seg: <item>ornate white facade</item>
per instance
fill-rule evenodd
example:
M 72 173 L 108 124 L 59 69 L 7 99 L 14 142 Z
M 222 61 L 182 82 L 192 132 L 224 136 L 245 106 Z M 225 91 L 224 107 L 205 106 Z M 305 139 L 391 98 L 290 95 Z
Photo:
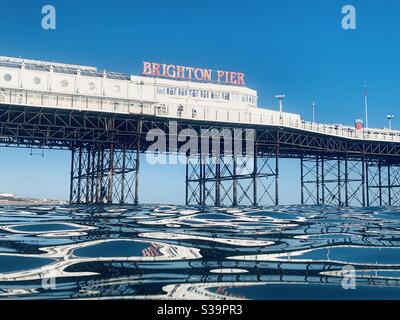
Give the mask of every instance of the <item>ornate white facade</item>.
M 303 121 L 299 115 L 262 108 L 258 108 L 257 103 L 258 98 L 255 90 L 243 86 L 183 80 L 177 80 L 145 76 L 130 76 L 120 73 L 100 71 L 93 67 L 39 61 L 5 57 L 0 57 L 0 104 L 13 104 L 27 106 L 68 109 L 129 114 L 139 114 L 172 118 L 233 123 L 240 123 L 256 125 L 283 126 L 353 139 L 400 141 L 400 131 L 377 129 L 369 129 L 357 130 L 353 127 L 338 125 L 320 124 Z

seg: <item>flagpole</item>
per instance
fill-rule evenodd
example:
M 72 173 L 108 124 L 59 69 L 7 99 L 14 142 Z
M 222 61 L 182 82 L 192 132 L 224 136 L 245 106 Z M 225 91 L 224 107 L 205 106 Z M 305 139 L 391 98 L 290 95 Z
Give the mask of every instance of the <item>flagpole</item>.
M 312 115 L 313 123 L 315 123 L 315 102 L 313 102 L 312 105 Z
M 368 96 L 367 87 L 368 86 L 364 85 L 364 96 L 365 112 L 365 127 L 368 128 L 369 128 L 368 117 Z

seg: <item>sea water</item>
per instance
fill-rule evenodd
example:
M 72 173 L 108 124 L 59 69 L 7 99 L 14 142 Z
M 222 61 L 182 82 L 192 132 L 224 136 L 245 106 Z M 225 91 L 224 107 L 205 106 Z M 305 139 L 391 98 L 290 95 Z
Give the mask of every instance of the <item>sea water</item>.
M 249 207 L 227 208 L 204 208 L 180 206 L 144 205 L 138 207 L 118 206 L 0 206 L 0 299 L 118 299 L 122 298 L 143 299 L 400 299 L 400 208 L 354 208 L 311 206 Z

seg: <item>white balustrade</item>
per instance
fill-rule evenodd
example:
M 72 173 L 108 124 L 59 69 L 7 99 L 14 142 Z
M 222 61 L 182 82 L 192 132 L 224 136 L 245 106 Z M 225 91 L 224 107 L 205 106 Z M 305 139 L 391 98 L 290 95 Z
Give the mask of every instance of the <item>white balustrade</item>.
M 383 141 L 400 142 L 400 131 L 377 129 L 370 129 L 358 130 L 349 126 L 321 124 L 295 119 L 289 115 L 271 113 L 257 108 L 255 112 L 231 110 L 227 111 L 202 107 L 172 106 L 161 104 L 154 104 L 126 99 L 116 99 L 99 96 L 72 95 L 68 94 L 60 94 L 49 92 L 36 92 L 17 89 L 0 88 L 0 104 L 11 104 L 53 108 L 60 108 L 118 113 L 133 114 L 155 115 L 162 117 L 217 121 L 223 122 L 252 124 L 261 125 L 281 126 L 319 133 L 339 137 L 379 141 Z

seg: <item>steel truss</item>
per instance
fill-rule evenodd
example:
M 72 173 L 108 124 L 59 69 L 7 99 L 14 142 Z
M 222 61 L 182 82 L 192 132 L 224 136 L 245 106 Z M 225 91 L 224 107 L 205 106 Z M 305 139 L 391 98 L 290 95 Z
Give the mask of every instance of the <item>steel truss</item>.
M 279 205 L 279 156 L 278 151 L 273 153 L 263 154 L 256 152 L 252 155 L 228 156 L 222 156 L 216 157 L 200 155 L 187 157 L 186 166 L 186 204 L 204 206 L 208 205 L 219 206 L 230 206 L 272 204 Z
M 383 206 L 400 205 L 400 164 L 393 164 L 380 160 L 373 162 L 367 162 L 367 202 L 368 206 Z
M 146 134 L 155 129 L 163 130 L 171 138 L 186 129 L 189 138 L 198 138 L 204 129 L 255 130 L 256 156 L 218 157 L 196 155 L 187 163 L 186 194 L 186 203 L 221 205 L 261 204 L 267 202 L 278 205 L 279 158 L 301 158 L 301 194 L 303 204 L 369 205 L 400 205 L 400 143 L 341 138 L 303 130 L 281 127 L 176 119 L 176 128 L 170 133 L 170 121 L 175 119 L 139 114 L 121 114 L 39 107 L 10 105 L 0 105 L 0 146 L 72 150 L 73 155 L 71 177 L 71 202 L 76 203 L 137 203 L 139 162 L 138 154 L 146 151 L 153 141 L 146 141 Z M 175 149 L 179 149 L 186 141 L 179 140 Z
M 301 204 L 321 205 L 356 206 L 365 206 L 365 168 L 364 161 L 359 159 L 336 156 L 337 157 L 325 157 L 317 155 L 307 157 L 301 156 Z
M 109 145 L 97 144 L 76 147 L 72 149 L 71 174 L 70 204 L 138 204 L 138 185 L 139 163 L 139 153 L 125 145 Z

